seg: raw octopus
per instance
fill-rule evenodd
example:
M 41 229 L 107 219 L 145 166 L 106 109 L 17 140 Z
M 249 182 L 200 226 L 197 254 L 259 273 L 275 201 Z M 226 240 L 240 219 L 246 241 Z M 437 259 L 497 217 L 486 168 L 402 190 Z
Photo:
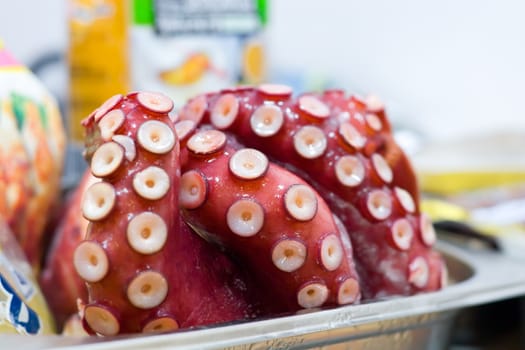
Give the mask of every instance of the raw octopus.
M 88 298 L 79 310 L 87 331 L 102 335 L 146 331 L 168 331 L 185 327 L 274 315 L 312 308 L 350 304 L 365 300 L 439 290 L 447 281 L 446 267 L 439 253 L 431 249 L 436 238 L 431 222 L 419 209 L 419 194 L 414 172 L 407 157 L 395 142 L 383 105 L 376 99 L 347 96 L 340 89 L 293 97 L 290 87 L 279 85 L 263 85 L 258 87 L 242 87 L 197 96 L 181 109 L 178 117 L 170 113 L 173 103 L 162 94 L 142 92 L 113 96 L 86 119 L 86 155 L 93 175 L 101 179 L 87 189 L 82 206 L 83 216 L 90 222 L 85 239 L 74 250 L 73 264 L 77 273 L 86 282 Z

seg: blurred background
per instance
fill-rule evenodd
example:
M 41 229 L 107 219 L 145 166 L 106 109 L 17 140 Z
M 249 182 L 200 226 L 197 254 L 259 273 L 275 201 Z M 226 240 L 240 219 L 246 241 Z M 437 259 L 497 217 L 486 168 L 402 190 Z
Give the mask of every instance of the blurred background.
M 525 23 L 522 19 L 525 12 L 525 3 L 516 0 L 488 1 L 459 1 L 445 0 L 428 4 L 413 0 L 405 0 L 394 2 L 383 0 L 361 1 L 340 1 L 288 0 L 270 2 L 264 40 L 271 77 L 277 80 L 299 79 L 306 88 L 327 84 L 342 87 L 352 91 L 378 94 L 386 103 L 393 119 L 423 132 L 430 137 L 445 139 L 467 134 L 477 134 L 509 129 L 525 130 L 525 113 L 522 107 L 525 78 Z M 31 65 L 46 55 L 58 52 L 66 53 L 68 41 L 67 0 L 18 0 L 12 2 L 0 12 L 0 35 L 14 55 L 24 63 Z M 66 90 L 65 79 L 61 81 L 56 77 L 47 79 L 57 92 Z
M 186 98 L 200 91 L 211 90 L 238 83 L 272 82 L 289 84 L 299 91 L 337 87 L 362 95 L 375 94 L 383 101 L 396 130 L 398 140 L 413 158 L 425 196 L 442 199 L 459 206 L 461 214 L 454 216 L 482 230 L 497 222 L 499 228 L 491 231 L 492 236 L 513 230 L 521 234 L 525 232 L 525 115 L 523 107 L 525 87 L 525 2 L 516 0 L 486 1 L 460 1 L 444 0 L 432 3 L 409 0 L 334 1 L 294 0 L 238 1 L 239 4 L 259 4 L 257 17 L 238 18 L 221 29 L 241 33 L 234 39 L 226 35 L 208 38 L 185 33 L 173 40 L 172 31 L 178 31 L 176 22 L 152 21 L 150 0 L 121 1 L 115 0 L 18 0 L 4 3 L 0 16 L 0 36 L 6 47 L 18 60 L 31 68 L 58 99 L 73 141 L 82 140 L 73 126 L 108 97 L 124 89 L 150 89 L 167 91 L 180 106 Z M 523 301 L 519 298 L 472 309 L 459 315 L 453 338 L 454 349 L 523 349 Z M 88 84 L 93 67 L 103 67 L 106 63 L 111 67 L 100 84 Z M 451 211 L 438 205 L 426 207 L 435 221 Z M 86 30 L 95 18 L 110 19 L 95 29 Z M 79 164 L 69 160 L 65 169 L 79 175 Z M 514 250 L 521 250 L 525 245 L 522 238 L 517 246 L 512 239 Z M 481 201 L 484 208 L 500 208 L 504 210 L 478 211 Z M 107 3 L 135 6 L 112 7 Z M 196 8 L 206 2 L 194 1 Z M 124 13 L 120 19 L 114 16 L 120 11 Z M 166 5 L 166 13 L 173 9 Z

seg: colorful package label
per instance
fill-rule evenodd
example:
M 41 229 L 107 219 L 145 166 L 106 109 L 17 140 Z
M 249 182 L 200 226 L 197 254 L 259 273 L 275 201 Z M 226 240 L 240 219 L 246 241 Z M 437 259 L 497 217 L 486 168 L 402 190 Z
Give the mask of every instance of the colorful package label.
M 252 0 L 206 1 L 184 0 L 155 0 L 155 28 L 160 35 L 203 34 L 230 35 L 250 35 L 261 29 L 262 23 L 258 4 Z
M 13 333 L 30 335 L 45 334 L 50 334 L 54 332 L 54 324 L 46 303 L 33 277 L 32 271 L 14 237 L 6 224 L 0 219 L 0 333 Z
M 132 84 L 135 90 L 150 90 L 164 92 L 173 99 L 177 108 L 185 103 L 187 99 L 204 92 L 216 90 L 238 84 L 258 84 L 264 80 L 266 71 L 264 53 L 263 31 L 266 18 L 266 1 L 242 0 L 221 1 L 217 0 L 201 1 L 179 0 L 134 0 L 134 24 L 130 36 Z

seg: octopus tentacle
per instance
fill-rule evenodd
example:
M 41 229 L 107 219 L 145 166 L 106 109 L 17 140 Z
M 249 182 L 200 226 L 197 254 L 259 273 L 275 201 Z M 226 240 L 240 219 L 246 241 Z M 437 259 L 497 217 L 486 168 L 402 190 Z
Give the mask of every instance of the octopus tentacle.
M 90 170 L 99 180 L 88 188 L 82 204 L 83 216 L 90 222 L 85 239 L 76 248 L 73 254 L 73 264 L 77 273 L 88 285 L 89 297 L 81 311 L 86 330 L 102 335 L 112 335 L 120 333 L 162 331 L 252 317 L 254 312 L 245 294 L 244 280 L 229 260 L 199 237 L 178 216 L 180 173 L 179 145 L 176 131 L 168 114 L 173 106 L 171 100 L 161 94 L 140 92 L 111 98 L 91 117 L 83 122 L 88 131 Z M 115 125 L 106 130 L 110 121 L 118 115 Z
M 262 152 L 240 146 L 231 136 L 217 130 L 200 130 L 188 140 L 187 147 L 182 152 L 187 154 L 187 163 L 183 165 L 183 183 L 180 193 L 184 219 L 200 234 L 211 241 L 216 242 L 241 259 L 260 284 L 282 304 L 282 310 L 295 311 L 299 309 L 356 302 L 360 298 L 360 294 L 350 246 L 342 242 L 341 233 L 327 205 L 315 190 L 300 178 L 281 167 L 270 162 Z
M 431 223 L 423 219 L 419 209 L 417 181 L 409 160 L 396 143 L 382 103 L 377 97 L 348 96 L 341 90 L 329 90 L 319 94 L 310 93 L 293 98 L 291 89 L 285 86 L 264 85 L 257 88 L 221 92 L 199 96 L 201 123 L 210 123 L 218 129 L 234 134 L 240 142 L 267 155 L 271 160 L 283 164 L 289 169 L 298 174 L 316 188 L 335 215 L 339 216 L 349 233 L 354 249 L 357 267 L 360 274 L 364 297 L 373 298 L 388 295 L 404 295 L 441 288 L 440 276 L 444 275 L 442 259 L 432 248 L 435 237 Z M 215 111 L 227 111 L 227 122 L 214 116 Z

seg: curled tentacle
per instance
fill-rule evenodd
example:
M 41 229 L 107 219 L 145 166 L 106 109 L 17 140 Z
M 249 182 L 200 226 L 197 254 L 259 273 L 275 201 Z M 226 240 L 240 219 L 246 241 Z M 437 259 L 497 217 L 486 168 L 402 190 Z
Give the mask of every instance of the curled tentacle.
M 86 330 L 103 335 L 134 332 L 168 331 L 181 328 L 253 317 L 254 313 L 245 293 L 246 288 L 239 272 L 228 259 L 191 231 L 178 215 L 178 205 L 180 174 L 179 147 L 177 133 L 167 113 L 174 107 L 170 99 L 160 94 L 139 92 L 112 98 L 83 123 L 87 129 L 87 153 L 92 173 L 101 178 L 87 189 L 82 204 L 83 216 L 90 221 L 85 240 L 75 248 L 73 260 L 76 272 L 88 285 L 89 298 L 81 311 Z
M 327 205 L 317 192 L 303 180 L 280 166 L 270 163 L 263 153 L 254 149 L 240 147 L 231 137 L 218 130 L 204 130 L 196 133 L 189 139 L 185 151 L 188 162 L 183 166 L 182 185 L 180 195 L 184 218 L 198 232 L 209 240 L 218 243 L 239 258 L 255 277 L 260 287 L 273 296 L 274 304 L 281 304 L 282 310 L 294 311 L 299 309 L 352 303 L 359 300 L 360 293 L 349 241 L 343 237 Z

